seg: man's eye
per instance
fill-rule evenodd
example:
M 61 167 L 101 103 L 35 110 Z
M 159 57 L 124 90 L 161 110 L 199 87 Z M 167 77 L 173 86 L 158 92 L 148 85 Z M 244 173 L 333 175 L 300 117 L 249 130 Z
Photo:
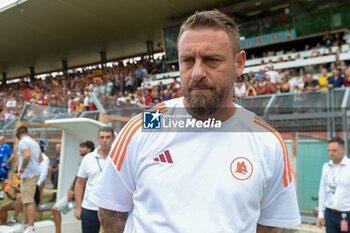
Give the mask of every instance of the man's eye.
M 211 64 L 215 64 L 219 62 L 219 59 L 213 58 L 206 58 L 206 61 Z
M 188 64 L 189 64 L 193 62 L 193 59 L 191 58 L 186 58 L 182 60 L 183 63 Z

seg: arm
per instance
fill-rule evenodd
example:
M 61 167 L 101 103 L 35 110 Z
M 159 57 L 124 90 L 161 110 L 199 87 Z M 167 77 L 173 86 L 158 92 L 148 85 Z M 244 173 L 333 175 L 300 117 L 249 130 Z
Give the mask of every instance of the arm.
M 81 217 L 82 206 L 83 192 L 85 187 L 86 181 L 88 179 L 84 178 L 78 177 L 77 178 L 75 186 L 75 190 L 74 191 L 75 195 L 76 207 L 74 215 L 79 221 Z
M 74 193 L 73 186 L 75 187 L 74 185 L 76 181 L 77 177 L 76 180 L 75 178 L 68 190 L 67 194 L 67 198 L 68 202 L 72 200 L 74 197 Z
M 323 225 L 324 227 L 324 218 L 325 202 L 327 194 L 326 191 L 326 166 L 328 165 L 324 165 L 322 170 L 322 174 L 320 184 L 318 199 L 318 216 L 317 220 L 316 225 L 321 228 Z
M 40 164 L 43 160 L 43 157 L 41 152 L 40 151 L 39 158 L 39 162 Z
M 102 208 L 99 208 L 98 214 L 99 220 L 103 228 L 105 233 L 123 233 L 126 222 L 128 216 L 128 212 L 119 212 Z
M 43 160 L 40 164 L 41 171 L 39 180 L 38 181 L 37 185 L 40 186 L 41 186 L 44 181 L 45 181 L 48 174 L 49 161 L 48 157 L 47 159 Z
M 29 163 L 31 158 L 31 153 L 29 148 L 25 148 L 23 151 L 23 162 L 21 168 L 21 170 L 25 170 Z
M 0 165 L 3 167 L 10 163 L 15 157 L 14 153 L 12 153 L 8 159 L 7 161 Z
M 258 224 L 257 225 L 257 233 L 278 233 L 278 228 L 275 227 L 265 226 Z

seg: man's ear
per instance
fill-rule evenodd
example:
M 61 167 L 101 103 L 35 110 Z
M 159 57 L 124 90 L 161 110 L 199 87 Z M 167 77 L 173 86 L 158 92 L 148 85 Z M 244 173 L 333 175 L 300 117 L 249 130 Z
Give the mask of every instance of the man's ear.
M 236 56 L 235 64 L 236 68 L 235 66 L 236 77 L 240 77 L 243 72 L 245 67 L 246 55 L 246 54 L 244 50 L 242 50 L 238 52 Z

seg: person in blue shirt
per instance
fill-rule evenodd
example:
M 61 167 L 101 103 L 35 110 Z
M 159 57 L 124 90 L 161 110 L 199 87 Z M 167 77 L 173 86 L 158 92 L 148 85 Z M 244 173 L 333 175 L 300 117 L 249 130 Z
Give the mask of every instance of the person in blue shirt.
M 0 161 L 1 165 L 0 170 L 0 184 L 1 188 L 0 195 L 0 200 L 3 200 L 4 198 L 5 180 L 7 179 L 8 175 L 9 164 L 14 158 L 14 154 L 12 150 L 8 144 L 4 142 L 6 141 L 5 140 L 4 136 L 0 136 Z
M 344 82 L 344 75 L 341 73 L 340 69 L 336 68 L 335 68 L 333 72 L 333 76 L 332 76 L 327 79 L 329 84 L 332 85 L 332 88 L 337 88 L 342 86 Z

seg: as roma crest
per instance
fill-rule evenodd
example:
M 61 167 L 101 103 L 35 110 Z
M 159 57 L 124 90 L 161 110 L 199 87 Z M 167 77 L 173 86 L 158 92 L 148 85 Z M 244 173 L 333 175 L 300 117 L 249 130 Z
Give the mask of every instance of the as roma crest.
M 247 158 L 243 157 L 237 157 L 231 162 L 230 169 L 232 175 L 237 179 L 241 181 L 242 181 L 246 180 L 250 178 L 253 172 L 253 166 L 252 164 Z

